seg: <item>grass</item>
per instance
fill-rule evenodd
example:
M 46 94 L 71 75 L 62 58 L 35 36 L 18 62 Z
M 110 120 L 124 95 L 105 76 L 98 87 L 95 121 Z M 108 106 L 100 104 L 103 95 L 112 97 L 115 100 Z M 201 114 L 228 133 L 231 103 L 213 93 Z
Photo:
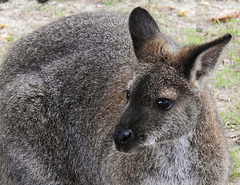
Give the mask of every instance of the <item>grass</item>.
M 13 36 L 9 36 L 7 40 L 7 43 L 10 44 L 14 42 L 14 40 Z
M 233 167 L 232 171 L 231 178 L 233 182 L 237 182 L 238 181 L 238 177 L 240 177 L 240 147 L 236 147 L 234 148 L 230 151 L 232 158 Z
M 65 17 L 65 13 L 67 12 L 65 12 L 61 9 L 57 7 L 56 6 L 56 5 L 47 4 L 45 5 L 39 8 L 41 9 L 38 9 L 42 12 L 46 12 L 44 13 L 55 16 L 59 18 L 61 18 Z
M 236 86 L 240 84 L 240 70 L 239 65 L 234 65 L 227 67 L 228 66 L 224 66 L 224 68 L 216 72 L 215 77 L 214 83 L 217 88 L 225 88 L 229 86 Z
M 225 103 L 222 112 L 220 112 L 220 117 L 224 123 L 227 127 L 227 128 L 231 127 L 240 134 L 240 47 L 240 35 L 239 37 L 240 29 L 240 25 L 239 20 L 230 20 L 224 23 L 213 23 L 213 30 L 220 33 L 230 33 L 234 36 L 229 46 L 227 51 L 228 53 L 225 57 L 231 61 L 231 64 L 223 66 L 223 68 L 219 69 L 215 74 L 214 84 L 216 89 L 220 89 L 225 90 L 227 95 L 229 95 L 230 101 Z M 230 152 L 232 159 L 233 166 L 232 171 L 230 178 L 230 182 L 239 182 L 240 178 L 240 146 L 236 146 L 230 150 Z
M 103 0 L 102 3 L 107 6 L 114 6 L 122 2 L 124 0 Z
M 230 53 L 233 60 L 236 61 L 240 66 L 240 53 L 239 53 L 236 51 L 231 51 Z
M 204 42 L 206 39 L 201 33 L 197 32 L 197 30 L 193 28 L 185 28 L 180 30 L 181 39 L 180 43 L 183 45 L 192 44 L 200 44 L 204 43 Z
M 220 112 L 220 117 L 225 124 L 225 125 L 230 126 L 234 125 L 237 126 L 236 130 L 240 131 L 239 123 L 240 117 L 240 113 L 239 115 L 240 109 L 240 102 L 237 102 L 237 105 L 234 107 L 228 104 L 225 105 L 224 111 Z

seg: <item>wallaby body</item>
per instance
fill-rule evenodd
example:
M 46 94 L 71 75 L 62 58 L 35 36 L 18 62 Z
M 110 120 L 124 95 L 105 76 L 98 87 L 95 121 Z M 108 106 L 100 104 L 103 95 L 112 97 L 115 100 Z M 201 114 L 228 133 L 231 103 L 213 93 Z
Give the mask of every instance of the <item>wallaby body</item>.
M 85 14 L 69 17 L 50 24 L 22 39 L 10 50 L 1 67 L 0 76 L 0 184 L 98 184 L 124 184 L 157 184 L 161 185 L 190 184 L 223 184 L 227 181 L 228 169 L 228 158 L 225 140 L 222 133 L 212 99 L 202 82 L 202 77 L 215 66 L 218 57 L 226 43 L 230 40 L 231 36 L 227 35 L 219 39 L 201 46 L 191 46 L 182 48 L 161 33 L 152 17 L 144 9 L 136 8 L 131 14 L 129 20 L 130 35 L 128 30 L 127 17 L 118 14 L 108 13 Z

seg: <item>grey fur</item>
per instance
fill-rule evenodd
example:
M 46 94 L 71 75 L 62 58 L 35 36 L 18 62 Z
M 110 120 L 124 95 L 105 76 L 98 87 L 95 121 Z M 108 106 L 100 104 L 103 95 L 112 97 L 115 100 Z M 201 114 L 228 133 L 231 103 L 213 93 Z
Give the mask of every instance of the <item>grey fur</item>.
M 205 70 L 203 65 L 199 67 L 205 52 L 214 60 L 213 68 L 219 54 L 228 40 L 216 44 L 200 54 L 196 59 L 199 64 L 193 66 L 188 77 L 183 75 L 186 65 L 182 65 L 191 51 L 187 52 L 174 42 L 168 40 L 158 30 L 155 36 L 164 40 L 166 51 L 170 57 L 162 57 L 166 54 L 161 52 L 161 58 L 167 60 L 154 63 L 145 63 L 139 51 L 135 57 L 134 49 L 128 29 L 126 16 L 115 13 L 109 13 L 82 14 L 68 17 L 48 25 L 23 38 L 12 47 L 4 60 L 0 72 L 0 184 L 13 185 L 47 184 L 52 185 L 69 184 L 111 184 L 115 185 L 140 184 L 166 185 L 187 184 L 225 184 L 228 174 L 228 158 L 225 140 L 223 136 L 211 97 L 203 83 L 201 76 L 196 77 L 198 72 L 203 70 L 209 72 L 209 68 Z M 121 127 L 131 129 L 138 141 L 131 143 L 131 148 L 127 153 L 117 151 L 111 134 Z M 174 104 L 170 111 L 162 112 L 152 107 L 157 97 L 174 98 Z M 127 103 L 123 91 L 128 89 L 132 95 Z M 213 47 L 217 57 L 212 57 L 210 53 Z M 136 121 L 131 122 L 139 113 L 141 118 Z

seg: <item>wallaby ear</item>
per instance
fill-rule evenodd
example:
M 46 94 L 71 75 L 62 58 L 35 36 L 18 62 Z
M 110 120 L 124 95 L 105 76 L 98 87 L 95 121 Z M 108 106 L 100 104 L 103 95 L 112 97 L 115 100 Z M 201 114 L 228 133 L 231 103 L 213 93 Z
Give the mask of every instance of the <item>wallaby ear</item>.
M 226 34 L 226 35 L 211 42 L 202 45 L 191 47 L 187 47 L 182 51 L 180 55 L 181 55 L 183 59 L 181 60 L 182 64 L 184 75 L 188 78 L 193 82 L 195 83 L 200 81 L 202 77 L 203 77 L 214 68 L 221 53 L 226 44 L 231 40 L 232 36 L 231 34 Z
M 159 29 L 156 22 L 155 21 L 152 17 L 146 10 L 139 7 L 136 7 L 131 13 L 129 19 L 129 28 L 131 36 L 133 43 L 135 53 L 137 57 L 141 49 L 146 42 L 152 40 L 157 37 L 158 33 L 159 33 Z

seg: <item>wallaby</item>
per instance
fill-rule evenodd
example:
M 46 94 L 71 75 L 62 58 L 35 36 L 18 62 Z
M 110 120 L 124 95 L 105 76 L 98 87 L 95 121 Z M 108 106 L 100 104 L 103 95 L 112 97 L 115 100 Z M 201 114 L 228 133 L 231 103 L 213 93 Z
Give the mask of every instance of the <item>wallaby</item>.
M 213 98 L 204 84 L 204 78 L 214 67 L 224 47 L 232 39 L 230 34 L 205 44 L 182 47 L 166 36 L 160 31 L 155 21 L 147 11 L 139 7 L 130 12 L 129 22 L 124 15 L 116 13 L 86 13 L 65 18 L 44 27 L 21 39 L 13 46 L 5 57 L 0 72 L 0 184 L 9 185 L 36 185 L 40 184 L 49 185 L 141 185 L 192 185 L 225 184 L 227 180 L 229 163 L 227 147 L 213 102 Z

